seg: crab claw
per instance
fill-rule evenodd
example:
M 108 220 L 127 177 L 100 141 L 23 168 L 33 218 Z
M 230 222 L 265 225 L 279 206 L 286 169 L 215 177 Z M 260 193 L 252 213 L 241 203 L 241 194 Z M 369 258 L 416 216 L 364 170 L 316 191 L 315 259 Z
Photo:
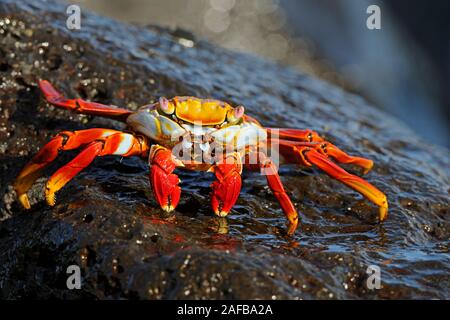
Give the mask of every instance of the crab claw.
M 177 175 L 172 173 L 177 166 L 183 166 L 182 163 L 174 158 L 171 151 L 160 146 L 153 146 L 150 155 L 150 161 L 151 165 L 150 172 L 150 180 L 153 192 L 156 199 L 164 211 L 169 212 L 173 211 L 176 207 L 180 199 L 181 190 L 179 186 L 180 180 Z
M 211 171 L 215 172 L 216 180 L 211 185 L 212 190 L 211 197 L 211 205 L 214 212 L 217 216 L 224 217 L 226 216 L 234 205 L 240 193 L 242 182 L 241 180 L 242 164 L 238 155 L 233 155 L 228 157 L 224 163 L 220 163 L 212 167 Z

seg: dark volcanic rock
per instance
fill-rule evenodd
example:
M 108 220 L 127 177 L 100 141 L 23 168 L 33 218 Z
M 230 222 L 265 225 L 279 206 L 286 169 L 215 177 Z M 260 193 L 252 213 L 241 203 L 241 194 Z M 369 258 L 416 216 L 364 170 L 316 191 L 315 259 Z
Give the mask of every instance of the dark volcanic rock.
M 259 58 L 227 51 L 179 32 L 152 27 L 125 25 L 84 12 L 81 30 L 68 31 L 65 26 L 65 7 L 51 2 L 1 1 L 0 11 L 0 180 L 2 221 L 0 225 L 0 298 L 196 298 L 449 298 L 449 152 L 417 139 L 413 132 L 360 98 L 328 84 Z M 382 226 L 376 222 L 377 210 L 360 196 L 317 170 L 285 167 L 281 171 L 283 180 L 300 213 L 302 223 L 292 240 L 282 236 L 285 220 L 277 203 L 265 186 L 264 177 L 246 172 L 241 197 L 228 218 L 220 220 L 213 216 L 209 207 L 210 173 L 180 172 L 183 190 L 181 203 L 173 216 L 162 215 L 150 193 L 146 163 L 140 159 L 99 158 L 58 194 L 57 206 L 50 208 L 43 202 L 43 178 L 30 192 L 33 207 L 29 212 L 20 208 L 11 187 L 14 177 L 35 152 L 58 131 L 95 127 L 123 128 L 122 124 L 99 118 L 86 117 L 51 107 L 41 101 L 37 83 L 38 78 L 49 79 L 68 96 L 77 96 L 134 109 L 161 96 L 188 95 L 217 98 L 245 105 L 249 113 L 267 125 L 315 129 L 348 152 L 373 158 L 377 167 L 365 178 L 387 193 L 390 203 L 390 216 Z M 66 267 L 77 263 L 82 269 L 82 290 L 66 289 Z M 369 265 L 381 266 L 381 290 L 367 290 L 366 270 Z M 65 163 L 75 152 L 60 156 L 48 173 Z

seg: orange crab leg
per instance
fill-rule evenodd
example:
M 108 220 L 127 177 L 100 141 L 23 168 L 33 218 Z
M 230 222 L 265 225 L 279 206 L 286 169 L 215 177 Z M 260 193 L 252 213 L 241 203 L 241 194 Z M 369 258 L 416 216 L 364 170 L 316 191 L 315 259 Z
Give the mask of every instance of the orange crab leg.
M 84 114 L 92 115 L 96 115 L 103 116 L 120 120 L 125 120 L 132 112 L 128 110 L 119 108 L 115 106 L 111 105 L 106 105 L 98 103 L 85 101 L 85 100 L 77 98 L 75 99 L 67 99 L 59 92 L 46 80 L 40 80 L 39 83 L 40 88 L 48 103 L 49 103 L 62 108 Z
M 59 190 L 77 174 L 86 167 L 101 153 L 103 146 L 103 142 L 92 142 L 71 161 L 67 164 L 56 171 L 51 177 L 48 181 L 46 185 L 45 195 L 47 203 L 52 206 L 55 205 L 56 200 L 55 193 Z
M 356 191 L 360 193 L 379 207 L 379 218 L 381 222 L 386 218 L 388 209 L 387 197 L 379 190 L 376 187 L 359 177 L 349 173 L 330 160 L 326 155 L 317 150 L 317 144 L 313 143 L 300 143 L 282 140 L 279 140 L 275 143 L 279 143 L 280 152 L 289 163 L 297 163 L 309 166 L 315 165 L 332 177 L 345 184 Z
M 363 168 L 363 174 L 367 174 L 371 170 L 373 166 L 373 161 L 365 158 L 353 156 L 348 155 L 337 147 L 330 143 L 327 142 L 320 145 L 324 153 L 332 157 L 340 163 L 347 164 L 353 164 Z
M 149 158 L 150 164 L 150 180 L 153 192 L 156 199 L 163 210 L 170 212 L 174 210 L 178 204 L 180 197 L 181 189 L 178 184 L 179 184 L 180 180 L 177 175 L 173 173 L 176 167 L 180 167 L 184 166 L 183 163 L 175 158 L 170 150 L 159 145 L 153 145 L 151 149 Z
M 21 171 L 15 181 L 14 187 L 18 196 L 19 200 L 25 208 L 29 209 L 30 205 L 26 193 L 31 187 L 34 182 L 41 176 L 43 169 L 56 159 L 59 151 L 75 149 L 85 144 L 118 131 L 106 129 L 87 129 L 89 130 L 75 131 L 76 132 L 65 131 L 60 133 L 44 146 Z
M 308 149 L 303 151 L 306 159 L 324 171 L 330 176 L 345 184 L 356 191 L 360 193 L 379 207 L 379 220 L 382 221 L 387 217 L 388 207 L 387 199 L 384 193 L 383 193 L 374 186 L 357 176 L 351 174 L 346 171 L 331 161 L 325 156 L 312 149 Z
M 25 208 L 29 209 L 30 205 L 26 193 L 38 177 L 41 176 L 43 169 L 56 159 L 59 151 L 75 149 L 97 140 L 102 145 L 102 149 L 99 155 L 114 154 L 125 156 L 138 155 L 144 155 L 148 150 L 146 142 L 135 137 L 130 134 L 123 133 L 119 131 L 107 129 L 88 129 L 73 132 L 65 131 L 60 133 L 43 147 L 21 171 L 15 181 L 14 187 L 18 196 L 19 200 Z M 58 170 L 52 177 L 47 184 L 47 200 L 51 199 L 54 193 L 60 189 L 66 183 L 78 172 L 91 162 L 85 163 L 92 153 L 93 155 L 97 149 L 89 145 L 88 151 L 84 151 L 67 165 Z M 73 171 L 80 166 L 80 168 L 77 172 Z M 55 201 L 47 201 L 51 204 Z M 75 172 L 72 176 L 72 172 Z
M 315 148 L 317 151 L 333 158 L 340 163 L 347 164 L 353 164 L 363 168 L 363 175 L 369 172 L 373 166 L 373 161 L 365 158 L 355 156 L 351 156 L 346 153 L 334 145 L 330 143 L 325 141 L 321 142 L 313 142 L 293 141 L 284 139 L 280 139 L 271 137 L 271 143 L 278 144 L 280 148 L 286 150 L 285 154 L 289 154 L 293 146 L 300 147 L 308 147 Z M 293 157 L 298 157 L 298 154 L 294 154 Z M 294 163 L 297 161 L 291 161 Z
M 269 138 L 281 139 L 297 141 L 308 142 L 320 142 L 324 141 L 317 132 L 310 130 L 306 130 L 282 128 L 265 128 L 268 133 Z
M 262 168 L 262 173 L 266 176 L 267 182 L 269 187 L 277 199 L 285 215 L 289 222 L 287 234 L 292 235 L 297 228 L 299 220 L 298 218 L 298 214 L 294 206 L 286 192 L 283 186 L 275 164 L 263 153 L 259 151 L 257 155 L 258 163 L 258 168 Z M 251 169 L 255 169 L 255 165 L 248 165 Z
M 216 179 L 211 185 L 212 190 L 211 197 L 211 205 L 215 214 L 221 217 L 225 217 L 234 205 L 240 193 L 242 184 L 241 174 L 242 172 L 242 165 L 240 153 L 233 153 L 224 157 L 224 161 L 218 163 L 212 167 L 209 171 L 213 171 L 215 173 Z

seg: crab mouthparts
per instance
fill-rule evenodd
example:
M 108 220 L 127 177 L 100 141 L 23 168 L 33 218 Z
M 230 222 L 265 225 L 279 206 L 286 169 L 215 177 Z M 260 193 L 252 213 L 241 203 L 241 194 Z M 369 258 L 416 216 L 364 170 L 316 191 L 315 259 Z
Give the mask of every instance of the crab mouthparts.
M 200 149 L 205 152 L 207 152 L 208 151 L 210 147 L 209 142 L 204 142 L 206 143 L 199 144 Z
M 183 149 L 188 150 L 190 149 L 195 150 L 200 150 L 205 153 L 209 151 L 211 147 L 210 145 L 214 140 L 210 137 L 205 136 L 207 135 L 192 135 L 188 137 L 183 137 L 182 143 Z

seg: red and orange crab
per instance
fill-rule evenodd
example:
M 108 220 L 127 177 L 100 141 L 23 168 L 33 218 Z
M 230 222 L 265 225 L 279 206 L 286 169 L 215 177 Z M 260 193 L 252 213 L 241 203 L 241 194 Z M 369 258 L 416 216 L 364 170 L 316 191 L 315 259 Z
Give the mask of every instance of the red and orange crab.
M 280 162 L 310 166 L 316 166 L 334 178 L 360 193 L 379 207 L 379 221 L 386 219 L 388 206 L 386 196 L 374 186 L 361 178 L 347 172 L 332 161 L 360 166 L 366 174 L 373 166 L 373 162 L 367 159 L 348 155 L 329 142 L 325 141 L 315 132 L 310 130 L 265 128 L 256 120 L 244 113 L 244 106 L 233 107 L 228 103 L 216 100 L 191 97 L 160 98 L 158 102 L 142 107 L 135 112 L 113 106 L 77 99 L 67 99 L 47 81 L 41 80 L 39 86 L 48 103 L 83 114 L 103 116 L 126 122 L 131 133 L 101 128 L 73 131 L 62 131 L 43 147 L 21 171 L 14 184 L 18 199 L 25 208 L 31 208 L 26 193 L 47 165 L 54 161 L 60 151 L 82 148 L 81 152 L 71 161 L 55 172 L 47 182 L 45 191 L 46 201 L 52 207 L 55 203 L 55 193 L 98 156 L 113 155 L 124 157 L 136 156 L 148 160 L 150 168 L 150 182 L 155 197 L 162 209 L 168 212 L 173 211 L 179 202 L 181 191 L 178 176 L 173 172 L 177 168 L 213 172 L 217 178 L 212 184 L 211 203 L 214 214 L 223 217 L 227 215 L 239 196 L 242 182 L 241 175 L 243 168 L 261 170 L 289 222 L 287 234 L 292 235 L 298 226 L 298 213 L 282 186 L 275 161 L 267 153 L 277 154 Z

